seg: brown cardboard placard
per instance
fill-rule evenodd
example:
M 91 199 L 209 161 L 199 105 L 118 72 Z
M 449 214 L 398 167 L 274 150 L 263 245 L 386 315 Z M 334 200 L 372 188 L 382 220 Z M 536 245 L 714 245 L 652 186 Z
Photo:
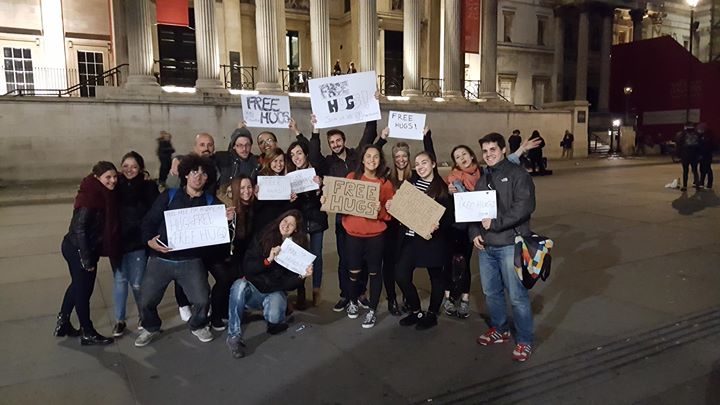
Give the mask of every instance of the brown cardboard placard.
M 425 239 L 429 240 L 433 231 L 433 225 L 439 224 L 440 220 L 446 209 L 440 204 L 407 181 L 404 181 L 394 196 L 391 203 L 389 213 L 403 224 Z
M 379 200 L 380 190 L 380 184 L 376 183 L 343 178 L 326 176 L 323 180 L 323 202 L 321 210 L 327 212 L 359 216 L 371 219 L 377 219 L 380 206 Z

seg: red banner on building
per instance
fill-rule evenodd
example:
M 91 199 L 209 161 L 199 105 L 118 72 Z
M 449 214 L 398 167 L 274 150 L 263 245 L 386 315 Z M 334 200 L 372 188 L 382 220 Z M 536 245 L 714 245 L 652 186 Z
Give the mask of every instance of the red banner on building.
M 480 45 L 480 29 L 481 7 L 480 0 L 462 0 L 462 48 L 465 53 L 479 53 Z
M 188 0 L 156 0 L 157 18 L 157 23 L 160 24 L 189 27 L 189 13 Z

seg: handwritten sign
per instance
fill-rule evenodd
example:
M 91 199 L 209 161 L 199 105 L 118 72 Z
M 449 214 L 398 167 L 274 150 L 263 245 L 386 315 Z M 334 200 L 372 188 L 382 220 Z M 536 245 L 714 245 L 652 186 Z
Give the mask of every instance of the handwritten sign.
M 323 190 L 324 202 L 321 207 L 321 211 L 353 215 L 373 219 L 377 218 L 380 206 L 379 200 L 380 190 L 380 185 L 376 183 L 362 181 L 343 178 L 326 176 L 323 181 Z
M 168 240 L 168 246 L 175 251 L 205 246 L 221 244 L 230 242 L 228 225 L 225 206 L 221 204 L 207 206 L 170 210 L 164 212 L 165 222 Z
M 262 95 L 242 95 L 241 98 L 243 117 L 248 127 L 277 128 L 287 128 L 291 116 L 289 100 L 288 96 Z
M 319 186 L 314 180 L 316 173 L 314 168 L 305 169 L 297 170 L 286 175 L 290 178 L 291 187 L 291 191 L 297 194 L 300 193 L 313 190 L 318 190 Z
M 389 213 L 399 221 L 413 231 L 422 237 L 427 240 L 431 239 L 434 225 L 439 225 L 440 220 L 445 211 L 443 206 L 408 182 L 404 181 L 393 197 Z
M 297 244 L 290 238 L 286 238 L 281 245 L 280 251 L 279 255 L 275 258 L 276 262 L 287 269 L 302 276 L 304 276 L 308 267 L 314 262 L 316 256 L 307 251 Z
M 374 96 L 377 88 L 375 71 L 370 71 L 340 76 L 334 76 L 308 80 L 312 110 L 317 120 L 316 128 L 325 128 L 377 120 L 381 118 L 379 102 Z
M 390 111 L 388 117 L 389 136 L 393 138 L 400 138 L 418 140 L 423 140 L 423 131 L 425 124 L 426 114 L 412 113 L 406 112 Z
M 493 219 L 497 217 L 497 211 L 496 190 L 489 191 L 479 191 L 454 193 L 455 221 L 459 223 L 468 222 L 479 222 L 484 219 Z
M 257 180 L 258 186 L 258 200 L 290 200 L 291 190 L 290 178 L 286 176 L 258 176 Z

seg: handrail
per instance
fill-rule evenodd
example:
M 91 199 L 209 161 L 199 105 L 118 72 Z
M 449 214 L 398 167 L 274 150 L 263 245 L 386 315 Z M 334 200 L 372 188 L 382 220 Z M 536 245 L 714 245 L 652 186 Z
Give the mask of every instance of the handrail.
M 64 89 L 42 89 L 34 88 L 14 89 L 4 94 L 3 96 L 33 96 L 44 95 L 61 97 L 70 95 L 84 87 L 96 86 L 100 83 L 105 83 L 105 79 L 112 77 L 114 78 L 114 84 L 117 85 L 120 81 L 120 77 L 122 73 L 121 69 L 130 65 L 126 63 L 114 67 L 108 70 L 83 80 L 79 83 Z
M 401 96 L 402 94 L 404 77 L 400 76 L 378 75 L 378 87 L 381 95 L 386 96 Z
M 424 96 L 435 97 L 442 97 L 442 91 L 443 79 L 439 78 L 429 78 L 421 77 L 421 82 L 422 92 Z
M 303 93 L 309 93 L 308 80 L 312 79 L 312 71 L 307 70 L 287 69 L 278 69 L 282 77 L 282 90 L 286 92 Z
M 236 64 L 230 65 L 221 64 L 220 66 L 223 70 L 223 75 L 224 79 L 223 82 L 226 89 L 241 90 L 255 90 L 255 72 L 258 68 L 255 66 L 241 66 Z
M 120 82 L 119 78 L 122 73 L 121 68 L 128 66 L 129 68 L 129 63 L 124 63 L 99 74 L 89 79 L 84 83 L 82 81 L 74 86 L 66 89 L 67 95 L 85 86 L 96 86 L 98 82 L 105 79 L 109 77 L 117 78 L 115 81 L 116 84 Z

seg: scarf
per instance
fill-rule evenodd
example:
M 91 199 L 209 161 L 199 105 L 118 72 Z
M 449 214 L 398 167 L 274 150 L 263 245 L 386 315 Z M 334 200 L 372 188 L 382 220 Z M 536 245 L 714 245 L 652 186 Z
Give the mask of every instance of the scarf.
M 86 208 L 100 210 L 104 210 L 103 238 L 103 242 L 100 253 L 101 256 L 114 257 L 119 256 L 121 252 L 120 243 L 120 232 L 118 220 L 118 210 L 115 193 L 104 186 L 94 175 L 90 174 L 82 180 L 79 190 L 74 203 L 74 208 Z
M 476 183 L 480 178 L 482 174 L 481 168 L 478 165 L 474 164 L 466 169 L 453 168 L 451 172 L 448 176 L 446 180 L 447 184 L 452 184 L 455 180 L 460 180 L 464 186 L 468 191 L 474 191 Z

